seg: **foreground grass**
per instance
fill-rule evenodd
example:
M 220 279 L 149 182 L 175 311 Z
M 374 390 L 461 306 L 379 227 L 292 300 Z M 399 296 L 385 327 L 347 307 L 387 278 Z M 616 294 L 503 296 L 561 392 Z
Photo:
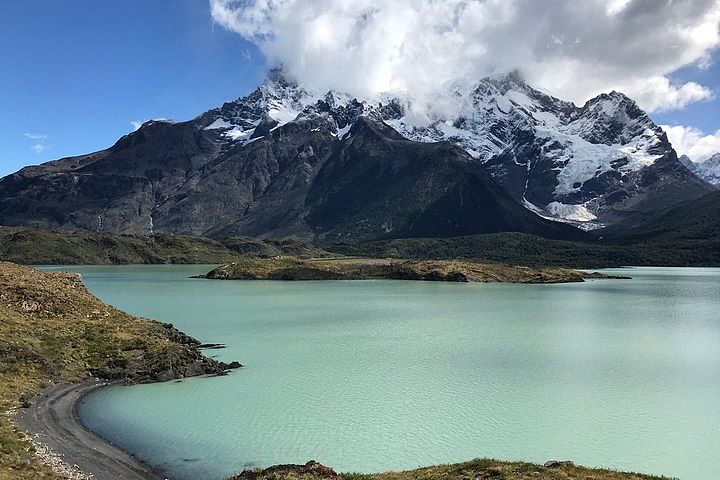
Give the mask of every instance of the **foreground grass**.
M 205 358 L 198 349 L 198 342 L 176 330 L 170 325 L 134 317 L 103 303 L 87 291 L 77 275 L 59 273 L 51 274 L 5 262 L 0 262 L 0 413 L 0 480 L 22 480 L 58 477 L 32 455 L 32 448 L 13 424 L 12 411 L 26 404 L 45 386 L 51 383 L 76 381 L 91 374 L 104 378 L 138 382 L 165 380 L 182 376 L 225 372 L 227 365 Z
M 452 260 L 406 260 L 349 258 L 327 259 L 299 259 L 292 257 L 277 257 L 268 259 L 248 258 L 218 267 L 207 274 L 205 278 L 229 280 L 348 280 L 381 279 L 418 280 L 461 282 L 545 283 L 582 282 L 585 274 L 580 271 L 553 267 L 526 267 L 514 266 L 498 263 L 482 263 Z
M 426 467 L 408 471 L 367 474 L 350 473 L 338 474 L 331 469 L 315 462 L 310 462 L 305 465 L 282 465 L 262 470 L 258 469 L 244 471 L 239 475 L 231 477 L 227 480 L 481 480 L 485 479 L 500 480 L 658 480 L 665 477 L 660 477 L 601 469 L 591 469 L 570 464 L 563 464 L 545 467 L 541 465 L 521 462 L 504 462 L 492 459 L 477 459 L 472 461 L 455 464 Z

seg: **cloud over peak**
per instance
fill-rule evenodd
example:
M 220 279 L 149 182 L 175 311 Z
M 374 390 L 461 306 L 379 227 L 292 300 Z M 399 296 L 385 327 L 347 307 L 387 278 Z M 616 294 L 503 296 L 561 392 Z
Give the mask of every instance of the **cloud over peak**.
M 603 91 L 621 90 L 649 110 L 675 109 L 712 96 L 710 89 L 696 83 L 673 84 L 667 76 L 683 66 L 707 64 L 714 49 L 720 45 L 720 0 L 585 0 L 579 3 L 563 0 L 397 0 L 313 0 L 209 0 L 213 21 L 257 44 L 270 63 L 283 63 L 285 69 L 310 88 L 342 90 L 362 97 L 384 91 L 407 92 L 419 97 L 435 94 L 448 86 L 469 87 L 485 75 L 520 70 L 529 84 L 580 104 Z
M 693 127 L 661 125 L 678 155 L 686 155 L 692 160 L 696 162 L 703 162 L 715 154 L 720 153 L 720 130 L 712 134 L 707 135 L 698 129 Z

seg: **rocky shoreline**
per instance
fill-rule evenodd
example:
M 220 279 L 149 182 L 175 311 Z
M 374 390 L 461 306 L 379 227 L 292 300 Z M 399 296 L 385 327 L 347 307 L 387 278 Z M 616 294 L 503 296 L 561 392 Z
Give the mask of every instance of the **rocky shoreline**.
M 76 383 L 53 385 L 45 388 L 32 401 L 29 407 L 16 411 L 15 422 L 21 428 L 31 434 L 27 436 L 35 448 L 35 456 L 65 478 L 73 480 L 162 480 L 166 478 L 128 452 L 124 451 L 85 427 L 78 416 L 77 408 L 85 395 L 110 383 L 100 378 L 89 378 Z
M 203 356 L 200 342 L 166 323 L 135 317 L 104 303 L 88 292 L 77 274 L 48 273 L 6 262 L 0 262 L 0 394 L 0 411 L 18 413 L 0 416 L 0 477 L 4 480 L 24 480 L 32 478 L 55 479 L 77 474 L 75 465 L 90 465 L 80 471 L 96 480 L 162 478 L 149 476 L 146 467 L 138 467 L 137 461 L 80 425 L 74 406 L 82 395 L 111 381 L 131 384 L 162 381 L 201 375 L 222 375 L 242 366 L 239 362 L 225 363 Z M 17 428 L 18 424 L 32 433 L 30 440 Z M 129 472 L 140 472 L 141 476 L 131 477 Z

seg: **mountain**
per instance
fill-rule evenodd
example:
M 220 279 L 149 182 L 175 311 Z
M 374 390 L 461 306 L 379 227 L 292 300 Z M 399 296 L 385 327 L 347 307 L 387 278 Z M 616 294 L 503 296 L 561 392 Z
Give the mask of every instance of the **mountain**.
M 678 202 L 695 198 L 709 192 L 709 187 L 693 175 L 679 162 L 664 132 L 629 98 L 618 92 L 600 95 L 579 107 L 531 88 L 515 73 L 482 79 L 469 94 L 455 93 L 458 108 L 452 116 L 424 119 L 419 122 L 401 106 L 386 121 L 406 137 L 422 141 L 449 140 L 461 146 L 481 162 L 512 196 L 540 215 L 570 222 L 587 229 L 594 229 Z
M 663 132 L 629 98 L 615 92 L 599 96 L 581 108 L 530 88 L 515 74 L 484 78 L 468 95 L 450 91 L 442 100 L 455 104 L 453 116 L 421 115 L 410 101 L 384 95 L 364 103 L 340 92 L 310 93 L 275 68 L 261 86 L 247 96 L 207 112 L 188 122 L 150 121 L 106 150 L 25 168 L 0 180 L 0 221 L 1 225 L 78 229 L 109 233 L 163 233 L 214 236 L 249 235 L 270 238 L 302 237 L 332 240 L 454 236 L 509 231 L 529 233 L 555 238 L 577 238 L 581 233 L 553 219 L 590 229 L 618 222 L 639 222 L 645 213 L 706 194 L 712 188 L 681 165 Z
M 316 101 L 275 71 L 264 84 L 249 96 L 208 112 L 189 122 L 150 121 L 105 151 L 26 168 L 0 180 L 0 224 L 79 229 L 111 233 L 166 233 L 213 236 L 248 235 L 271 238 L 299 237 L 332 240 L 451 236 L 506 231 L 519 231 L 557 238 L 578 238 L 582 234 L 572 227 L 542 219 L 520 205 L 467 152 L 448 142 L 424 143 L 408 140 L 384 123 L 376 111 L 358 102 L 332 94 Z
M 627 242 L 636 241 L 640 239 L 656 241 L 681 240 L 685 242 L 691 240 L 714 241 L 716 258 L 720 258 L 720 191 L 716 191 L 700 198 L 660 210 L 632 229 L 620 232 L 609 232 Z
M 705 181 L 713 185 L 720 186 L 720 153 L 715 154 L 703 162 L 694 162 L 688 157 L 684 155 L 680 157 L 680 161 L 692 172 Z

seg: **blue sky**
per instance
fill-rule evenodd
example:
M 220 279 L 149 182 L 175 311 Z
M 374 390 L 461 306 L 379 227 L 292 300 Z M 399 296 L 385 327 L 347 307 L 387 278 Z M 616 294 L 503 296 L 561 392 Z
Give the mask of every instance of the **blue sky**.
M 131 122 L 163 117 L 185 120 L 226 101 L 246 94 L 262 80 L 266 70 L 263 60 L 252 44 L 212 23 L 207 0 L 184 0 L 62 1 L 19 0 L 4 2 L 0 22 L 0 174 L 5 175 L 27 165 L 106 148 L 132 129 Z M 31 149 L 35 145 L 45 146 L 41 153 Z
M 51 0 L 12 0 L 3 3 L 0 25 L 0 175 L 10 174 L 23 166 L 106 148 L 133 129 L 131 122 L 154 118 L 189 119 L 228 100 L 245 95 L 261 82 L 268 67 L 257 47 L 212 21 L 208 0 L 125 0 L 121 2 L 80 0 L 62 2 Z M 656 123 L 696 128 L 704 134 L 713 134 L 720 129 L 720 57 L 715 50 L 709 68 L 689 66 L 671 74 L 669 79 L 680 84 L 694 80 L 718 93 L 712 98 L 693 103 L 682 109 L 651 114 Z
M 683 109 L 656 113 L 651 116 L 659 124 L 682 125 L 694 127 L 708 133 L 713 133 L 720 129 L 720 52 L 715 51 L 711 58 L 711 64 L 704 69 L 697 66 L 690 66 L 677 71 L 669 77 L 680 84 L 689 81 L 694 81 L 711 88 L 715 93 L 714 97 L 707 100 L 696 102 Z

